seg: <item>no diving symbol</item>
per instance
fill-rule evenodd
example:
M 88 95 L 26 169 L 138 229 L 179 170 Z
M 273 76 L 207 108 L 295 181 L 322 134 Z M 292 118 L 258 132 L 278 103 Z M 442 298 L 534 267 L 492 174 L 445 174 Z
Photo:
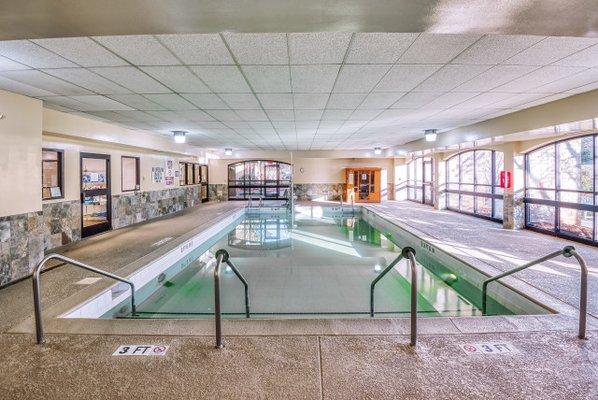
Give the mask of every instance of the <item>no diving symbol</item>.
M 164 346 L 156 346 L 153 348 L 153 352 L 160 355 L 164 353 L 166 351 L 166 347 Z
M 477 352 L 477 348 L 475 346 L 471 345 L 463 345 L 462 347 L 465 352 L 469 353 L 473 353 Z

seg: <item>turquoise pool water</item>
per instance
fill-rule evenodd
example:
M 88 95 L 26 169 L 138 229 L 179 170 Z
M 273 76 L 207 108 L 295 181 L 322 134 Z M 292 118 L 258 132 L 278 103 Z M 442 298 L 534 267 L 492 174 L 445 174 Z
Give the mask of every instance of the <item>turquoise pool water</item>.
M 231 259 L 250 284 L 251 318 L 369 317 L 370 284 L 384 268 L 400 254 L 400 249 L 379 231 L 358 216 L 326 216 L 312 212 L 296 212 L 294 227 L 289 214 L 247 216 L 234 228 L 223 236 L 208 252 L 214 253 L 221 248 L 228 250 Z M 138 307 L 139 318 L 200 318 L 213 316 L 213 257 L 204 257 L 194 261 L 179 274 L 166 281 Z M 418 313 L 423 316 L 464 316 L 481 315 L 480 310 L 474 305 L 481 294 L 459 281 L 458 277 L 446 270 L 437 275 L 419 264 L 417 273 L 418 289 Z M 410 307 L 410 271 L 407 263 L 404 259 L 376 285 L 376 316 L 383 317 L 408 315 Z M 229 269 L 223 268 L 221 276 L 222 313 L 229 318 L 244 318 L 244 293 L 242 284 Z M 508 310 L 492 304 L 494 314 L 510 314 Z

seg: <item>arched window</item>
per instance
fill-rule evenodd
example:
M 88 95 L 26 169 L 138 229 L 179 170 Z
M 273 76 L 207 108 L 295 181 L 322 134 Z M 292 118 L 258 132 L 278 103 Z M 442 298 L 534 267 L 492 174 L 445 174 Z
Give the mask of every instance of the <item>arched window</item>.
M 534 150 L 526 154 L 526 177 L 525 186 L 526 224 L 528 228 L 590 243 L 597 244 L 596 222 L 598 203 L 596 188 L 598 181 L 596 170 L 596 153 L 598 152 L 597 135 L 588 135 L 552 143 Z
M 229 200 L 246 200 L 251 198 L 256 199 L 260 198 L 273 200 L 280 199 L 288 199 L 292 174 L 292 168 L 290 164 L 278 161 L 264 160 L 252 160 L 229 164 L 228 169 L 228 184 Z
M 407 198 L 410 200 L 431 205 L 433 204 L 432 192 L 431 187 L 433 172 L 433 166 L 431 157 L 420 157 L 411 160 L 407 165 L 408 178 L 407 183 Z
M 503 214 L 503 190 L 499 186 L 499 172 L 504 169 L 504 153 L 491 150 L 471 150 L 454 155 L 446 161 L 446 204 L 448 209 L 502 222 Z

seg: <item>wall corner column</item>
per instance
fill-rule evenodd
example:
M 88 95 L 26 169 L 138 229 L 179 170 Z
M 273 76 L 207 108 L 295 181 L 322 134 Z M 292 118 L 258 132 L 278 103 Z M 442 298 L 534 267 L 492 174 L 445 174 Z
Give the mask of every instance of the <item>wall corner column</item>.
M 441 210 L 446 209 L 446 162 L 444 161 L 443 154 L 434 154 L 433 159 L 433 170 L 432 185 L 433 201 L 433 205 L 436 210 Z

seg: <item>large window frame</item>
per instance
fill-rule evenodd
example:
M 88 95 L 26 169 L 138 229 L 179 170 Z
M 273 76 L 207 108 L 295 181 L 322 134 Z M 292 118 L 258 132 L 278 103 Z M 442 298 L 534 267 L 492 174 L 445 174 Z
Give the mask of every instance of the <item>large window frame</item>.
M 445 177 L 446 187 L 446 208 L 450 210 L 477 217 L 497 222 L 503 222 L 502 203 L 504 201 L 503 190 L 499 184 L 499 172 L 497 166 L 497 154 L 501 152 L 495 150 L 485 149 L 474 149 L 460 152 L 446 159 Z M 480 172 L 477 167 L 479 152 L 490 152 L 491 156 L 490 180 L 479 177 Z M 471 156 L 472 160 L 472 177 L 471 181 L 464 181 L 464 171 L 462 159 L 465 156 Z M 489 215 L 483 214 L 479 211 L 480 201 L 490 199 L 490 206 L 491 210 Z M 452 160 L 457 160 L 458 166 L 458 181 L 456 182 L 451 180 L 451 169 L 450 165 Z M 464 197 L 470 197 L 472 202 L 471 207 L 472 211 L 465 211 L 463 205 L 464 201 Z M 456 195 L 458 199 L 458 204 L 455 208 L 450 200 Z M 464 191 L 463 187 L 472 189 Z M 504 167 L 504 157 L 503 159 L 503 169 Z
M 121 192 L 125 193 L 126 192 L 132 192 L 140 190 L 140 158 L 133 156 L 121 156 Z M 128 188 L 125 189 L 124 184 L 124 177 L 125 173 L 124 170 L 125 166 L 124 159 L 130 159 L 135 160 L 135 184 L 133 189 Z
M 48 148 L 42 148 L 42 182 L 42 200 L 51 200 L 62 199 L 65 197 L 64 190 L 64 151 L 60 149 Z M 45 165 L 50 163 L 55 163 L 57 172 L 57 186 L 45 186 L 43 178 L 44 173 Z M 45 160 L 43 157 L 43 152 L 54 152 L 57 156 L 55 160 Z M 60 195 L 56 196 L 51 196 L 51 189 L 54 187 L 58 187 L 60 190 Z M 45 193 L 49 193 L 50 195 L 46 197 Z
M 407 163 L 407 199 L 422 204 L 433 205 L 433 199 L 432 184 L 434 173 L 434 165 L 432 157 L 424 157 L 426 156 L 414 158 Z M 426 179 L 427 177 L 426 171 L 429 171 L 429 179 Z M 428 164 L 429 166 L 429 170 L 425 169 Z
M 199 185 L 203 184 L 207 185 L 208 181 L 208 174 L 207 165 L 197 163 L 179 161 L 179 186 Z M 207 194 L 205 198 L 207 201 Z M 203 173 L 205 170 L 205 174 Z
M 228 200 L 245 200 L 261 198 L 265 200 L 283 200 L 288 198 L 292 179 L 292 165 L 284 162 L 272 160 L 245 160 L 228 165 Z M 288 170 L 285 178 L 281 173 L 281 167 Z M 241 176 L 237 177 L 239 172 L 241 172 Z
M 530 151 L 525 154 L 525 179 L 524 183 L 525 191 L 524 197 L 525 209 L 525 227 L 531 230 L 592 245 L 598 247 L 598 195 L 597 191 L 598 179 L 598 133 L 589 134 L 566 138 L 542 145 Z M 592 141 L 591 184 L 592 190 L 574 189 L 563 187 L 561 176 L 561 144 L 578 140 L 590 137 Z M 552 161 L 554 170 L 550 175 L 555 187 L 531 186 L 531 167 L 530 156 L 552 148 L 554 156 Z M 591 238 L 576 235 L 570 230 L 562 229 L 564 225 L 561 220 L 562 209 L 590 212 L 593 217 Z M 532 222 L 533 207 L 540 208 L 553 208 L 552 229 L 542 227 Z M 563 194 L 575 194 L 579 197 L 587 196 L 592 199 L 591 204 L 579 201 L 575 202 L 561 200 Z M 535 193 L 547 193 L 549 198 L 542 198 Z M 582 163 L 578 172 L 582 174 Z M 579 226 L 579 230 L 583 230 L 583 226 Z M 580 162 L 582 156 L 580 152 Z

